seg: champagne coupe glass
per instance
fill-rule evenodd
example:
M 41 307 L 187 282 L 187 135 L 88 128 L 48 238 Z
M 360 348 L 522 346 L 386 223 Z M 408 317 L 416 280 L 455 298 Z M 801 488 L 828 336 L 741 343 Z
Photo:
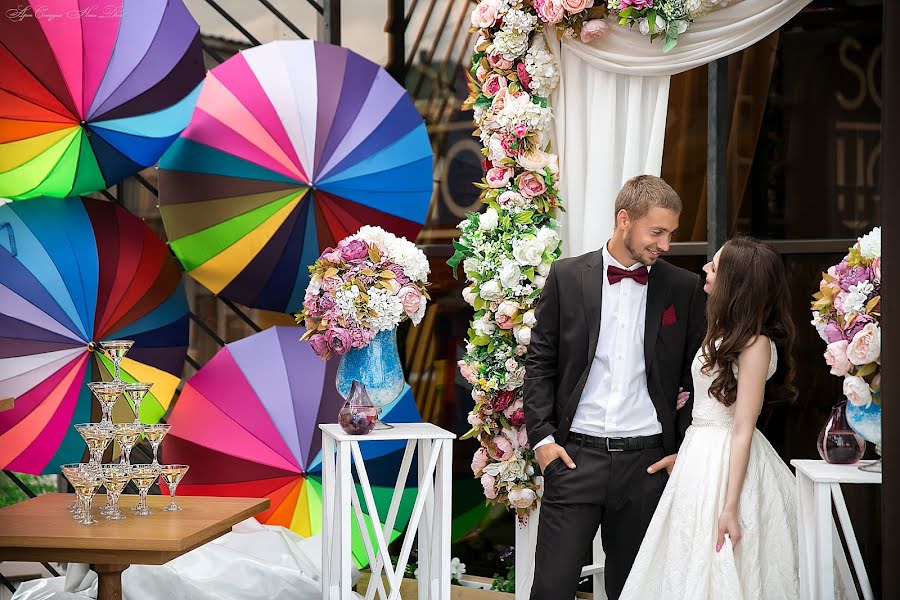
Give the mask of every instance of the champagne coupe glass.
M 130 401 L 132 405 L 135 417 L 134 420 L 135 425 L 140 423 L 140 418 L 139 414 L 140 410 L 140 405 L 143 399 L 149 391 L 153 384 L 149 383 L 138 383 L 125 384 L 124 392 L 126 399 Z
M 120 365 L 123 358 L 133 345 L 135 341 L 129 340 L 108 340 L 99 342 L 101 348 L 114 364 L 114 381 L 121 382 L 120 376 Z
M 182 479 L 189 469 L 189 465 L 179 464 L 162 465 L 162 475 L 168 485 L 171 501 L 167 506 L 162 509 L 163 511 L 172 512 L 182 511 L 181 507 L 177 505 L 175 501 L 176 489 Z
M 101 423 L 112 424 L 111 414 L 114 406 L 121 395 L 124 392 L 125 386 L 121 381 L 112 381 L 110 382 L 91 382 L 87 384 L 101 405 L 102 411 L 102 416 Z
M 67 480 L 69 479 L 68 474 L 76 474 L 85 467 L 85 463 L 70 463 L 61 465 L 61 469 L 62 473 Z M 66 507 L 76 520 L 79 518 L 82 511 L 82 504 L 76 495 L 76 500 Z
M 100 465 L 103 453 L 113 438 L 113 426 L 102 423 L 82 423 L 74 426 L 85 442 L 90 452 L 90 465 L 96 468 Z
M 119 520 L 127 518 L 120 510 L 119 503 L 120 495 L 131 478 L 131 466 L 114 463 L 112 464 L 106 464 L 101 466 L 102 482 L 107 491 L 107 505 L 109 508 L 105 511 L 101 510 L 101 514 L 106 518 L 112 520 Z
M 143 431 L 143 426 L 139 423 L 122 423 L 114 425 L 113 435 L 116 441 L 119 445 L 121 452 L 120 464 L 125 465 L 130 465 L 130 455 L 134 446 L 140 438 Z
M 140 502 L 134 509 L 135 514 L 141 516 L 145 516 L 153 514 L 147 503 L 147 494 L 150 487 L 155 483 L 161 472 L 160 468 L 156 466 L 140 464 L 132 466 L 131 476 L 140 493 Z
M 158 449 L 163 439 L 167 434 L 171 427 L 171 424 L 161 423 L 144 426 L 144 436 L 151 444 L 153 451 L 153 458 L 152 465 L 157 467 L 161 466 L 158 460 Z
M 76 521 L 84 525 L 91 525 L 98 522 L 92 517 L 91 510 L 91 503 L 94 495 L 101 482 L 101 473 L 99 469 L 93 468 L 89 465 L 83 465 L 81 469 L 63 469 L 63 473 L 72 485 L 75 490 L 76 494 L 82 505 L 82 511 L 74 516 Z

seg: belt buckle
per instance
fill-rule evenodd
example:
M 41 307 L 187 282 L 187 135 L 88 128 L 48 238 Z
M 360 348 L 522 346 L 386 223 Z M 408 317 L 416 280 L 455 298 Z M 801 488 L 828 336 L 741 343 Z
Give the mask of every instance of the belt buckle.
M 612 438 L 606 437 L 606 450 L 609 452 L 621 452 L 625 450 L 625 445 L 624 440 L 621 440 L 621 447 L 610 447 L 610 441 L 614 439 L 619 440 L 619 438 Z

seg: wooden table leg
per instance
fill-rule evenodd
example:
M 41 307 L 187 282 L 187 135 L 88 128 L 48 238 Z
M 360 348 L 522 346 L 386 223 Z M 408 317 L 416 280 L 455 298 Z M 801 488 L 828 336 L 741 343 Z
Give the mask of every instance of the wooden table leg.
M 122 600 L 122 590 L 121 573 L 130 565 L 124 564 L 94 564 L 92 566 L 98 576 L 98 591 L 97 600 Z

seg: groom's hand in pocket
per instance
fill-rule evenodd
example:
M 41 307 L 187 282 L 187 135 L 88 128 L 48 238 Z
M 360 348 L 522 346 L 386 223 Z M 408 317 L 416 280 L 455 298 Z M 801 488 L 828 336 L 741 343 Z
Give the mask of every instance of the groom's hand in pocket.
M 566 451 L 561 445 L 554 443 L 548 443 L 537 448 L 535 452 L 537 461 L 542 473 L 546 470 L 547 466 L 557 458 L 560 458 L 565 465 L 570 469 L 574 469 L 576 465 Z
M 653 474 L 664 468 L 670 476 L 677 460 L 677 454 L 673 454 L 664 457 L 659 461 L 648 467 L 647 472 Z

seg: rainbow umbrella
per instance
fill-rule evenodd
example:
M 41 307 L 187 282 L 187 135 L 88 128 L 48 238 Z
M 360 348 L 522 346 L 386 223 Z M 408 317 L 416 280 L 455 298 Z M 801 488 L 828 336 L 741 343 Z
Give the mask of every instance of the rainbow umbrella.
M 60 464 L 79 461 L 86 446 L 71 424 L 92 420 L 92 396 L 86 384 L 92 380 L 91 361 L 105 379 L 114 368 L 107 358 L 89 349 L 89 344 L 107 339 L 131 339 L 136 342 L 122 363 L 122 380 L 153 382 L 153 388 L 140 407 L 142 422 L 157 422 L 165 412 L 180 381 L 188 343 L 189 315 L 180 270 L 161 240 L 142 221 L 114 203 L 86 198 L 73 198 L 49 202 L 38 199 L 0 204 L 0 396 L 16 397 L 15 408 L 0 413 L 0 468 L 33 474 L 57 472 Z M 116 406 L 132 417 L 124 400 Z
M 155 163 L 188 123 L 205 70 L 203 62 L 198 25 L 180 0 L 0 0 L 0 195 L 18 200 L 43 195 L 58 197 L 85 194 L 104 189 Z
M 334 383 L 338 361 L 322 362 L 305 342 L 298 341 L 304 330 L 299 327 L 275 327 L 226 345 L 205 366 L 187 381 L 167 421 L 173 425 L 161 449 L 166 462 L 192 465 L 177 493 L 220 496 L 269 497 L 272 508 L 256 517 L 262 522 L 287 527 L 306 537 L 321 532 L 322 463 L 320 423 L 335 422 L 344 400 L 337 392 Z M 381 519 L 387 515 L 405 446 L 404 441 L 363 443 L 361 448 Z M 386 422 L 417 422 L 421 420 L 408 385 L 398 399 L 382 410 Z M 403 496 L 391 539 L 396 538 L 408 523 L 417 490 L 413 475 Z M 360 530 L 354 529 L 352 541 L 353 554 L 359 565 L 368 563 Z M 367 527 L 373 527 L 366 513 Z
M 323 250 L 366 224 L 376 225 L 414 241 L 425 219 L 432 193 L 432 152 L 424 123 L 405 90 L 379 66 L 344 48 L 314 41 L 278 41 L 243 51 L 208 73 L 190 124 L 160 161 L 160 209 L 171 246 L 189 274 L 214 293 L 247 306 L 287 312 L 299 310 L 309 276 L 307 268 Z

